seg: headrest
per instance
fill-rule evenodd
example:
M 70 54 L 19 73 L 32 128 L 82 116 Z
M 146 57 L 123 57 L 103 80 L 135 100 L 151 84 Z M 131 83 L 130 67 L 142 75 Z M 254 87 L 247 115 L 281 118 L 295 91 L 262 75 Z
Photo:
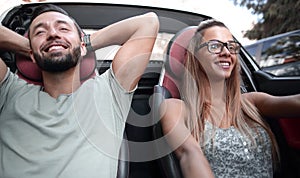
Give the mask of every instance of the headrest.
M 180 98 L 180 95 L 178 91 L 178 83 L 182 76 L 184 68 L 185 59 L 186 51 L 190 41 L 194 35 L 197 29 L 197 26 L 190 26 L 181 30 L 175 34 L 175 35 L 170 41 L 168 45 L 165 57 L 165 76 L 163 82 L 163 86 L 167 88 L 173 98 Z
M 17 73 L 19 77 L 24 79 L 29 83 L 31 83 L 39 85 L 43 85 L 42 73 L 36 63 L 33 63 L 31 59 L 27 57 L 20 55 L 16 54 L 16 61 Z M 96 59 L 95 52 L 90 52 L 86 55 L 85 55 L 81 61 L 80 66 L 80 79 L 82 82 L 95 75 L 96 63 Z M 27 37 L 28 33 L 26 32 L 23 36 Z M 84 33 L 81 34 L 84 35 Z
M 170 75 L 175 75 L 172 77 L 180 77 L 183 71 L 182 65 L 184 65 L 185 61 L 185 57 L 186 51 L 191 39 L 194 35 L 197 29 L 197 26 L 189 26 L 176 33 L 174 37 L 169 42 L 166 54 L 166 67 Z
M 16 59 L 17 73 L 20 77 L 31 83 L 42 85 L 43 85 L 42 73 L 36 63 L 33 63 L 31 59 L 27 57 L 19 55 L 16 55 Z M 80 77 L 81 81 L 84 81 L 94 75 L 96 66 L 96 62 L 95 53 L 91 52 L 82 58 L 80 65 Z

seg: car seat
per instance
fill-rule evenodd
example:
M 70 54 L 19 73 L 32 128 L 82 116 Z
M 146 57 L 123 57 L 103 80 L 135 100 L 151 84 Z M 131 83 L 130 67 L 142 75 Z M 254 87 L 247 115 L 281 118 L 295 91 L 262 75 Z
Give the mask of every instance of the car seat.
M 40 69 L 38 68 L 37 64 L 32 62 L 31 59 L 28 58 L 20 55 L 16 55 L 16 65 L 17 69 L 16 72 L 19 77 L 25 80 L 29 83 L 35 84 L 38 85 L 43 85 L 42 73 Z M 96 75 L 95 71 L 96 67 L 95 53 L 94 52 L 91 52 L 84 56 L 82 61 L 81 59 L 80 70 L 80 79 L 82 82 Z
M 32 84 L 39 85 L 43 86 L 43 82 L 42 75 L 41 71 L 35 63 L 33 63 L 31 59 L 27 57 L 20 55 L 16 55 L 15 59 L 16 63 L 16 74 L 21 78 Z M 81 82 L 83 82 L 92 77 L 96 75 L 96 70 L 95 70 L 97 65 L 95 52 L 90 52 L 86 55 L 85 55 L 81 61 L 80 66 L 80 78 Z M 119 160 L 117 174 L 117 178 L 128 178 L 129 176 L 129 162 L 126 160 L 129 160 L 129 156 L 128 145 L 126 142 L 122 142 L 121 148 L 119 152 Z M 123 136 L 126 141 L 126 134 L 125 131 Z
M 162 127 L 160 122 L 159 107 L 163 99 L 170 98 L 176 98 L 180 99 L 180 94 L 177 86 L 181 85 L 180 84 L 184 68 L 184 62 L 187 47 L 197 28 L 197 26 L 188 26 L 177 33 L 170 41 L 167 47 L 167 50 L 164 59 L 165 61 L 162 73 L 160 77 L 159 85 L 154 86 L 154 94 L 152 103 L 152 107 L 153 111 L 152 114 L 152 118 L 155 124 L 153 127 L 153 134 L 154 140 L 158 140 L 164 139 L 163 143 L 159 142 L 156 142 L 155 147 L 156 155 L 163 155 L 157 159 L 160 169 L 161 167 L 162 176 L 166 178 L 179 178 L 183 177 L 180 166 L 178 160 L 166 141 L 163 137 Z M 169 150 L 170 151 L 164 151 Z M 163 153 L 166 152 L 166 154 Z

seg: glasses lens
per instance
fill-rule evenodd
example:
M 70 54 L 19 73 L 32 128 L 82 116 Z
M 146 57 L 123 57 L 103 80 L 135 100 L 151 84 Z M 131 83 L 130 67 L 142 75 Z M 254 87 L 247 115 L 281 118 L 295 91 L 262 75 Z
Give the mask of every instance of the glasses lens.
M 208 51 L 211 53 L 217 54 L 221 53 L 225 45 L 226 47 L 231 54 L 235 54 L 239 53 L 240 49 L 240 44 L 237 42 L 233 41 L 229 41 L 225 43 L 222 42 L 217 40 L 212 40 L 208 42 L 201 45 L 200 46 L 198 49 L 199 49 L 205 46 L 206 44 L 208 47 Z
M 209 41 L 208 44 L 208 48 L 209 52 L 213 53 L 217 53 L 216 54 L 221 52 L 222 48 L 223 48 L 223 44 L 217 41 Z
M 239 43 L 235 42 L 231 41 L 233 42 L 228 42 L 227 45 L 227 47 L 230 53 L 235 54 L 239 53 L 240 49 L 240 47 Z

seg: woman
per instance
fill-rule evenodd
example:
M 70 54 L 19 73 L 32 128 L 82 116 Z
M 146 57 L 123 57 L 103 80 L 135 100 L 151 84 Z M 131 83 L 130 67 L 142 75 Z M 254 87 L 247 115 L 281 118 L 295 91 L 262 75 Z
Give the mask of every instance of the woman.
M 240 89 L 240 66 L 237 55 L 240 49 L 239 43 L 235 42 L 233 37 L 228 28 L 221 22 L 214 20 L 207 20 L 200 24 L 188 47 L 187 52 L 185 66 L 186 69 L 180 91 L 182 100 L 174 99 L 168 99 L 163 102 L 161 109 L 163 132 L 167 135 L 168 141 L 174 149 L 179 160 L 184 177 L 273 177 L 273 169 L 278 161 L 278 150 L 275 138 L 268 125 L 263 119 L 263 117 L 300 117 L 300 95 L 277 97 L 266 94 L 267 93 L 255 92 L 241 94 Z

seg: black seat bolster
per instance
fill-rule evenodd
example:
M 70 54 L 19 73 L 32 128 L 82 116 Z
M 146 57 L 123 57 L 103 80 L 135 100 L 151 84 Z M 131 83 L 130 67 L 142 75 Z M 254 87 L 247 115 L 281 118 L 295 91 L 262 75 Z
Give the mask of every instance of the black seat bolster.
M 152 119 L 155 121 L 157 120 L 156 124 L 154 125 L 153 126 L 153 136 L 154 140 L 159 139 L 164 136 L 162 129 L 161 123 L 159 119 L 160 119 L 159 112 L 159 107 L 163 99 L 172 97 L 166 88 L 162 86 L 156 85 L 154 88 L 154 95 L 152 103 L 153 105 Z M 164 178 L 183 178 L 179 162 L 174 152 L 172 152 L 166 155 L 162 155 L 162 157 L 158 158 L 157 161 L 158 163 Z M 157 145 L 156 143 L 155 147 L 156 155 L 160 155 L 160 153 L 162 145 Z M 166 140 L 164 140 L 164 144 L 163 145 L 164 149 L 169 146 Z
M 118 169 L 117 172 L 117 178 L 128 178 L 129 176 L 129 146 L 127 140 L 126 132 L 124 132 L 123 139 L 119 153 Z

